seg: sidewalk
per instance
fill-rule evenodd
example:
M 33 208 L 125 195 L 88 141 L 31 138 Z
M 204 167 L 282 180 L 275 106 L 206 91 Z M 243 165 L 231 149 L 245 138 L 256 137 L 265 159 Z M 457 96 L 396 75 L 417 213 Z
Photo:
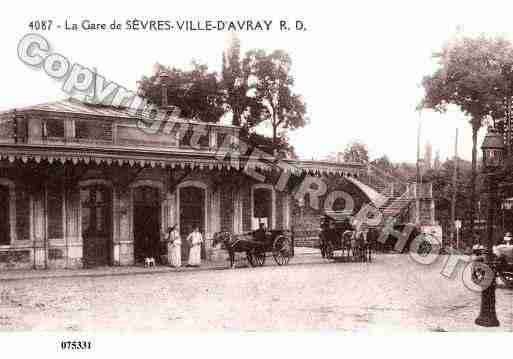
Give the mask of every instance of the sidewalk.
M 173 272 L 184 272 L 227 269 L 230 263 L 226 260 L 218 261 L 203 261 L 201 267 L 185 267 L 175 268 L 165 265 L 161 265 L 151 268 L 146 268 L 142 266 L 115 266 L 99 267 L 87 269 L 47 269 L 11 270 L 6 270 L 0 271 L 0 281 L 8 281 L 32 279 L 65 278 L 63 277 L 93 277 L 150 274 Z M 318 249 L 300 247 L 295 249 L 295 257 L 292 258 L 290 263 L 298 263 L 298 257 L 316 255 L 320 253 Z M 266 264 L 274 263 L 271 253 L 267 259 Z M 236 266 L 243 266 L 244 259 L 236 260 Z M 242 253 L 237 257 L 242 259 Z

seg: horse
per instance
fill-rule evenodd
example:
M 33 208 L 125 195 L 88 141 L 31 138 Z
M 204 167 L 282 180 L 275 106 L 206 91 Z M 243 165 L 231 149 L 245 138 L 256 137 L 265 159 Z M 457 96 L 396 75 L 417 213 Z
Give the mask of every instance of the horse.
M 347 256 L 348 258 L 351 254 L 352 251 L 354 257 L 355 237 L 355 231 L 353 230 L 347 230 L 342 233 L 341 247 L 343 255 L 347 252 Z
M 365 244 L 367 261 L 371 262 L 372 260 L 372 253 L 373 249 L 376 250 L 377 244 L 377 240 L 376 238 L 371 231 L 367 231 L 366 235 L 365 236 Z
M 319 243 L 322 257 L 325 258 L 331 259 L 333 255 L 333 250 L 337 241 L 338 236 L 336 230 L 332 228 L 327 228 L 322 230 L 319 234 Z
M 372 261 L 372 248 L 375 244 L 373 240 L 368 236 L 368 231 L 360 231 L 355 234 L 355 251 L 354 256 L 356 259 L 368 262 Z
M 359 231 L 355 233 L 352 248 L 353 246 L 353 258 L 358 261 L 367 261 L 367 245 L 364 232 L 363 231 Z
M 370 261 L 371 259 L 371 247 L 370 242 L 367 241 L 365 233 L 363 231 L 351 230 L 345 230 L 342 235 L 342 249 L 343 253 L 347 253 L 347 257 L 351 256 L 353 260 Z
M 245 252 L 248 259 L 252 254 L 256 247 L 255 241 L 250 240 L 246 238 L 242 235 L 234 235 L 230 232 L 222 231 L 214 234 L 213 239 L 213 245 L 215 248 L 220 242 L 227 251 L 229 255 L 230 264 L 230 268 L 235 268 L 235 253 Z

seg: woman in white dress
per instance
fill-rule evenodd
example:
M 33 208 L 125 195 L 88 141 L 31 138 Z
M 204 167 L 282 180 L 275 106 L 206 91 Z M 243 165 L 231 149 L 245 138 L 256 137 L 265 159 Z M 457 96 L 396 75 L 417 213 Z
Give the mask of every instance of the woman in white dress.
M 189 258 L 188 263 L 189 266 L 193 266 L 195 267 L 200 266 L 201 262 L 201 245 L 203 242 L 203 238 L 200 232 L 198 227 L 195 227 L 193 231 L 187 238 L 187 240 L 190 246 Z
M 181 267 L 181 238 L 179 233 L 175 226 L 169 228 L 168 230 L 169 236 L 168 234 L 168 239 L 170 246 L 169 254 L 170 256 L 170 265 L 174 267 Z

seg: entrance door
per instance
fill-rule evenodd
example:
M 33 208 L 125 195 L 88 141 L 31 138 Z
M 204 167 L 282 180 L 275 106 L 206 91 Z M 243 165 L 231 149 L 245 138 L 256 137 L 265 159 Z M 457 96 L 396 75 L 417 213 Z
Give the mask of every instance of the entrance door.
M 139 187 L 134 190 L 134 216 L 133 220 L 134 226 L 134 253 L 136 263 L 142 263 L 146 257 L 152 257 L 159 261 L 161 252 L 160 243 L 160 228 L 161 208 L 159 190 L 151 187 Z
M 270 229 L 272 225 L 272 191 L 267 188 L 256 188 L 253 192 L 253 218 L 252 229 L 258 229 L 260 224 L 263 223 L 265 227 Z
M 9 216 L 9 188 L 5 186 L 0 186 L 0 245 L 10 245 L 10 233 Z
M 205 192 L 202 188 L 190 186 L 180 188 L 180 192 L 179 196 L 180 200 L 180 235 L 184 240 L 190 234 L 195 227 L 198 227 L 201 233 L 204 234 L 205 230 L 204 226 L 205 220 L 204 213 L 205 215 Z M 182 257 L 184 260 L 188 258 L 188 251 L 189 249 L 187 243 L 182 242 Z
M 83 243 L 83 253 L 84 263 L 86 267 L 102 266 L 111 264 L 111 249 L 112 245 L 111 232 L 111 227 L 112 191 L 107 186 L 93 186 L 81 188 L 82 221 Z

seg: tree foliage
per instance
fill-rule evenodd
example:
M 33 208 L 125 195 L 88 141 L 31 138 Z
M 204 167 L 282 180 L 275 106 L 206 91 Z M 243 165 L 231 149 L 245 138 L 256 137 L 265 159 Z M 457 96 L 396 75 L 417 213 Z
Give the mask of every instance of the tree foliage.
M 259 123 L 264 108 L 254 96 L 251 96 L 253 86 L 250 84 L 250 80 L 251 71 L 249 67 L 249 60 L 242 61 L 240 50 L 240 42 L 238 37 L 233 37 L 231 44 L 222 58 L 222 72 L 221 85 L 224 91 L 224 97 L 227 111 L 231 112 L 233 125 L 244 127 L 247 131 Z
M 178 107 L 181 111 L 181 116 L 205 122 L 217 122 L 224 113 L 224 102 L 220 86 L 217 80 L 217 74 L 208 70 L 207 65 L 192 62 L 192 69 L 188 71 L 157 64 L 153 75 L 149 77 L 144 76 L 139 82 L 139 90 L 153 103 L 160 106 L 162 105 L 162 84 L 167 87 L 168 104 Z M 162 73 L 167 76 L 161 77 Z
M 512 83 L 513 46 L 510 42 L 502 38 L 489 38 L 482 36 L 476 38 L 464 37 L 455 39 L 447 44 L 441 51 L 434 54 L 434 58 L 438 60 L 439 67 L 433 74 L 424 77 L 422 83 L 426 93 L 419 108 L 427 108 L 442 112 L 446 111 L 448 104 L 456 105 L 462 112 L 470 117 L 470 123 L 472 127 L 472 141 L 473 139 L 470 207 L 471 211 L 475 212 L 476 194 L 477 154 L 477 133 L 487 118 L 496 119 L 504 116 L 504 98 L 511 95 Z M 471 227 L 473 228 L 474 215 L 471 215 Z
M 344 162 L 348 162 L 367 163 L 369 162 L 369 158 L 368 149 L 365 143 L 358 141 L 353 141 L 347 145 L 343 153 L 343 158 Z
M 241 58 L 239 41 L 235 36 L 229 48 L 223 55 L 221 76 L 209 70 L 206 65 L 193 62 L 191 71 L 157 64 L 154 74 L 148 77 L 144 76 L 139 82 L 139 92 L 156 105 L 162 105 L 162 90 L 161 73 L 168 75 L 163 80 L 167 90 L 168 104 L 180 108 L 182 116 L 206 122 L 218 122 L 223 116 L 231 115 L 233 125 L 242 127 L 241 135 L 252 144 L 260 144 L 267 148 L 268 142 L 264 135 L 254 132 L 257 125 L 268 122 L 272 128 L 271 153 L 275 151 L 284 154 L 293 155 L 293 147 L 288 144 L 287 131 L 305 126 L 308 121 L 306 114 L 306 105 L 301 96 L 293 91 L 294 79 L 291 73 L 292 62 L 290 56 L 282 50 L 277 50 L 268 54 L 263 50 L 250 50 Z
M 387 155 L 384 155 L 371 161 L 372 164 L 378 167 L 383 170 L 388 171 L 393 171 L 397 168 L 396 167 L 390 160 Z
M 513 47 L 510 42 L 502 38 L 489 38 L 483 36 L 476 38 L 465 37 L 450 41 L 441 51 L 434 54 L 434 58 L 438 60 L 439 68 L 431 75 L 424 77 L 422 83 L 425 90 L 425 94 L 420 107 L 433 109 L 440 112 L 444 112 L 449 104 L 457 105 L 462 112 L 469 116 L 473 127 L 481 127 L 483 120 L 488 116 L 503 116 L 503 100 L 506 91 L 510 91 L 511 86 L 506 84 L 511 83 L 511 65 L 513 61 Z
M 306 105 L 301 96 L 293 91 L 294 79 L 291 73 L 292 60 L 288 54 L 282 50 L 277 50 L 268 54 L 263 50 L 252 50 L 247 53 L 243 62 L 246 69 L 247 67 L 250 74 L 248 80 L 252 91 L 251 96 L 262 106 L 263 110 L 260 117 L 257 122 L 268 121 L 272 128 L 272 135 L 273 143 L 278 144 L 280 135 L 278 131 L 289 130 L 293 130 L 305 126 L 308 121 L 306 114 Z M 255 126 L 259 123 L 252 123 L 251 125 Z

